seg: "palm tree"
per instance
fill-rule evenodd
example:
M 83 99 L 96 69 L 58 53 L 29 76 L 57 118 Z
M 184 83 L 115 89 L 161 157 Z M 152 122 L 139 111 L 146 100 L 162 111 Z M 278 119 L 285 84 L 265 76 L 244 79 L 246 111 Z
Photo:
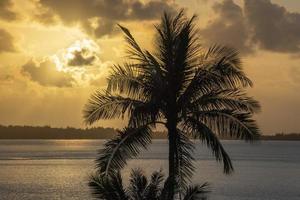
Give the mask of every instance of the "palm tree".
M 194 170 L 193 163 L 193 154 L 194 146 L 191 138 L 199 139 L 212 150 L 216 160 L 223 163 L 224 173 L 231 173 L 233 169 L 231 160 L 217 137 L 224 136 L 251 141 L 259 137 L 259 130 L 252 117 L 260 108 L 259 103 L 245 93 L 245 89 L 252 86 L 252 81 L 244 74 L 238 52 L 230 47 L 215 45 L 206 50 L 201 47 L 195 25 L 196 17 L 186 18 L 182 10 L 175 16 L 164 12 L 160 25 L 156 25 L 155 52 L 151 53 L 141 48 L 131 34 L 128 29 L 120 25 L 119 26 L 124 33 L 128 46 L 128 62 L 113 66 L 112 71 L 108 79 L 107 89 L 103 91 L 96 91 L 91 97 L 84 110 L 84 119 L 87 124 L 91 124 L 99 120 L 128 117 L 128 126 L 119 132 L 118 136 L 108 141 L 100 152 L 97 162 L 99 172 L 108 175 L 113 174 L 123 168 L 127 160 L 138 155 L 139 151 L 147 147 L 151 142 L 153 131 L 158 124 L 163 125 L 167 130 L 169 145 L 169 181 L 174 184 L 169 184 L 168 200 L 173 199 L 178 188 L 185 188 L 191 177 Z
M 134 169 L 136 170 L 132 170 L 129 181 L 128 189 L 124 187 L 122 178 L 119 172 L 107 178 L 105 175 L 97 173 L 91 176 L 90 180 L 89 185 L 92 190 L 92 193 L 95 198 L 105 200 L 165 200 L 168 195 L 168 181 L 167 179 L 163 185 L 164 177 L 161 171 L 157 171 L 152 174 L 149 181 L 143 172 L 139 169 Z M 194 200 L 199 199 L 203 200 L 206 199 L 206 194 L 209 192 L 207 183 L 203 183 L 205 184 L 192 186 L 187 188 L 183 196 L 183 200 Z

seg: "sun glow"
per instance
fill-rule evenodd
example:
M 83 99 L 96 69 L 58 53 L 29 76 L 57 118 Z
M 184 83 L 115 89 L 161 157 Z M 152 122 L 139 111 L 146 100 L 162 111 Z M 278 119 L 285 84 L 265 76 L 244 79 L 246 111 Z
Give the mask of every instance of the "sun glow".
M 74 85 L 81 86 L 87 86 L 91 84 L 104 84 L 100 80 L 107 75 L 108 70 L 107 69 L 111 62 L 109 61 L 102 62 L 99 58 L 101 50 L 98 44 L 94 41 L 90 39 L 82 39 L 80 40 L 76 40 L 68 46 L 59 50 L 54 54 L 45 58 L 51 61 L 55 70 L 69 75 L 74 79 Z
M 59 71 L 63 71 L 63 63 L 62 63 L 57 55 L 52 55 L 54 56 L 51 56 L 52 61 L 54 62 L 57 70 Z
M 66 49 L 66 52 L 63 56 L 66 61 L 70 60 L 74 58 L 74 53 L 77 51 L 81 51 L 85 49 L 90 51 L 91 52 L 99 52 L 99 47 L 93 40 L 89 39 L 85 39 L 81 40 L 78 40 L 74 42 L 71 46 Z
M 96 42 L 90 39 L 83 39 L 81 40 L 77 40 L 74 42 L 68 47 L 60 50 L 55 54 L 51 56 L 51 60 L 55 63 L 56 69 L 59 71 L 73 71 L 68 65 L 69 61 L 70 61 L 75 58 L 75 53 L 84 51 L 84 55 L 88 57 L 89 56 L 100 53 L 100 49 Z

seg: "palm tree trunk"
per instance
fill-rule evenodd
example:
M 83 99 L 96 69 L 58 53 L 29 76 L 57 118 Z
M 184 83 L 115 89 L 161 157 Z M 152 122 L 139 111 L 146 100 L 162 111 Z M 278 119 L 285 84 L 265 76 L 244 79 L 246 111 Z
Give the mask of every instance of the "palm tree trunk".
M 176 90 L 177 89 L 172 87 L 168 92 L 168 101 L 166 117 L 167 121 L 166 127 L 168 131 L 169 149 L 169 187 L 168 200 L 174 200 L 175 195 L 177 191 L 175 191 L 178 186 L 177 179 L 177 171 L 178 173 L 177 164 L 177 132 L 177 113 Z M 171 86 L 176 86 L 174 79 L 175 75 L 172 75 L 175 73 L 170 72 L 169 82 Z M 170 67 L 171 69 L 175 67 Z M 172 65 L 171 63 L 170 66 Z
M 169 187 L 168 200 L 174 200 L 175 190 L 177 184 L 176 175 L 176 122 L 168 122 L 167 125 L 168 132 L 169 148 Z

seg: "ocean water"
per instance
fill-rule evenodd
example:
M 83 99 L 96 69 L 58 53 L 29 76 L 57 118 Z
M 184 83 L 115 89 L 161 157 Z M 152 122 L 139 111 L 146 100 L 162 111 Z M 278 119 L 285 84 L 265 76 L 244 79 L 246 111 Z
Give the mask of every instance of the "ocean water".
M 92 199 L 89 189 L 87 185 L 89 175 L 93 172 L 94 166 L 94 160 L 97 155 L 97 149 L 101 148 L 104 140 L 0 140 L 0 200 L 31 200 L 40 199 L 45 200 L 68 199 L 82 200 Z M 196 183 L 209 182 L 212 193 L 209 195 L 209 199 L 214 200 L 300 200 L 300 141 L 262 141 L 251 145 L 240 141 L 223 141 L 224 147 L 232 157 L 235 170 L 234 174 L 228 175 L 222 174 L 222 165 L 216 162 L 209 151 L 199 143 L 196 143 L 197 147 L 195 155 L 197 160 L 195 164 L 197 169 L 193 180 Z M 125 180 L 130 172 L 130 168 L 140 167 L 148 174 L 155 170 L 163 169 L 167 169 L 167 142 L 163 140 L 155 140 L 146 153 L 143 151 L 139 158 L 129 162 L 129 166 L 124 169 L 123 174 Z

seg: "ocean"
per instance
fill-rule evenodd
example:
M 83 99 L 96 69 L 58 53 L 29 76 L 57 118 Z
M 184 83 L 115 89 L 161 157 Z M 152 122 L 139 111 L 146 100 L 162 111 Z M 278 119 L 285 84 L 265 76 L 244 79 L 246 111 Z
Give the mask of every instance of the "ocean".
M 95 165 L 94 160 L 97 155 L 97 151 L 103 144 L 105 140 L 0 140 L 0 200 L 53 200 L 59 199 L 68 200 L 82 200 L 92 199 L 88 185 L 87 187 L 88 178 L 93 171 Z M 208 149 L 199 142 L 196 143 L 196 169 L 193 181 L 195 183 L 209 182 L 212 193 L 209 194 L 209 200 L 300 200 L 300 141 L 261 141 L 254 144 L 245 143 L 240 141 L 222 141 L 226 149 L 232 158 L 235 170 L 233 174 L 225 176 L 222 172 L 222 167 L 221 163 L 217 163 Z M 130 168 L 141 168 L 148 174 L 155 170 L 163 169 L 166 174 L 167 164 L 167 141 L 161 140 L 155 140 L 148 150 L 142 152 L 140 156 L 136 159 L 129 161 L 129 165 L 123 170 L 123 174 L 125 181 L 128 177 L 130 172 Z

